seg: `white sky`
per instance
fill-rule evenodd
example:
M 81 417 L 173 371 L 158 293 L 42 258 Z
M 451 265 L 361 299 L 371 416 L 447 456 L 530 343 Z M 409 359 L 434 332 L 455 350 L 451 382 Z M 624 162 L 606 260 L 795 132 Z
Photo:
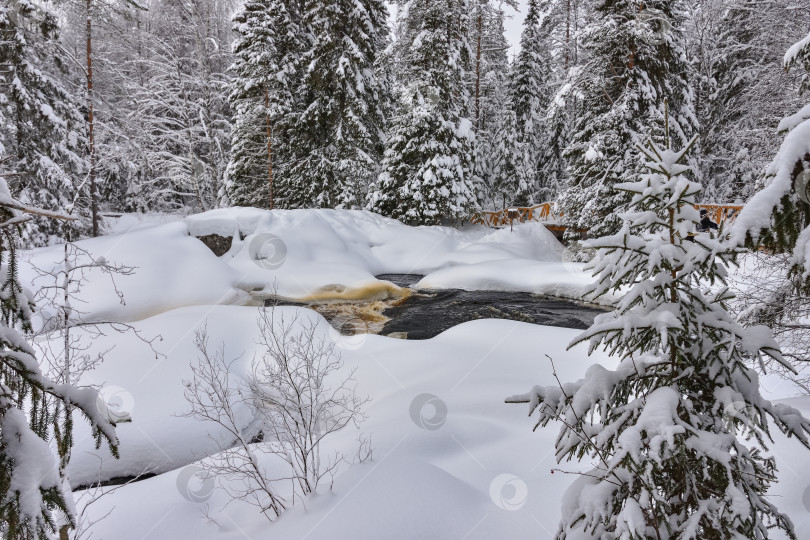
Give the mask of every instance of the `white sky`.
M 522 29 L 522 25 L 525 15 L 527 0 L 518 0 L 519 12 L 516 12 L 510 8 L 507 8 L 507 19 L 505 22 L 505 36 L 512 46 L 510 52 L 512 54 L 516 53 L 519 49 L 519 42 Z
M 517 0 L 519 7 L 518 12 L 508 7 L 506 9 L 507 19 L 505 22 L 505 34 L 507 39 L 511 45 L 510 55 L 514 55 L 519 48 L 519 43 L 523 20 L 524 21 L 526 5 L 528 0 Z M 395 15 L 396 6 L 390 3 L 388 5 L 392 18 Z

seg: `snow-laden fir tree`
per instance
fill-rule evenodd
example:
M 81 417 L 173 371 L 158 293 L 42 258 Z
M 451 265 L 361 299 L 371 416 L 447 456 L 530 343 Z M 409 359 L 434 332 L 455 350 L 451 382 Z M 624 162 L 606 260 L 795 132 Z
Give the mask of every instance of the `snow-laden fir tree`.
M 632 198 L 619 233 L 590 242 L 600 252 L 593 265 L 597 279 L 587 295 L 595 299 L 607 293 L 623 294 L 613 312 L 597 316 L 593 325 L 571 343 L 590 342 L 590 351 L 602 347 L 619 362 L 613 371 L 597 364 L 590 367 L 581 381 L 534 388 L 527 394 L 507 399 L 511 402 L 528 402 L 539 427 L 558 419 L 562 424 L 555 448 L 557 461 L 593 459 L 594 469 L 580 476 L 565 495 L 558 538 L 721 539 L 768 539 L 772 526 L 795 538 L 791 521 L 765 496 L 769 485 L 775 480 L 776 462 L 767 453 L 771 425 L 810 448 L 810 423 L 790 406 L 771 403 L 760 396 L 757 372 L 748 367 L 762 355 L 784 362 L 768 327 L 741 327 L 726 310 L 731 296 L 725 284 L 727 268 L 739 251 L 707 235 L 689 239 L 699 217 L 694 202 L 702 186 L 687 179 L 686 152 L 651 142 L 642 150 L 647 171 L 634 181 L 614 185 Z
M 541 0 L 529 0 L 520 40 L 520 50 L 512 65 L 511 84 L 511 101 L 515 116 L 517 136 L 520 147 L 519 155 L 521 182 L 526 183 L 533 192 L 537 193 L 540 202 L 551 199 L 551 192 L 544 179 L 539 174 L 541 170 L 541 161 L 547 149 L 548 137 L 545 114 L 548 108 L 552 68 L 552 58 L 549 40 L 541 27 L 542 7 Z
M 504 105 L 499 112 L 499 117 L 494 126 L 494 132 L 487 142 L 488 166 L 488 176 L 485 180 L 490 188 L 490 197 L 496 204 L 500 203 L 500 209 L 509 206 L 528 206 L 531 202 L 531 189 L 530 176 L 524 167 L 528 167 L 524 159 L 523 143 L 519 141 L 516 127 L 515 114 L 509 106 L 508 100 L 504 100 Z
M 473 135 L 471 122 L 465 115 L 469 109 L 469 95 L 464 82 L 470 60 L 470 51 L 466 37 L 468 6 L 466 0 L 447 0 L 440 2 L 409 2 L 403 34 L 410 39 L 400 60 L 404 65 L 404 76 L 410 80 L 408 87 L 404 89 L 399 111 L 390 128 L 380 175 L 369 191 L 367 209 L 415 224 L 432 224 L 442 221 L 463 219 L 478 206 L 473 176 Z
M 504 22 L 506 17 L 505 8 L 517 9 L 514 0 L 503 2 L 493 2 L 493 0 L 473 0 L 469 2 L 471 11 L 468 39 L 471 51 L 471 60 L 468 76 L 470 100 L 469 116 L 473 121 L 473 126 L 477 136 L 483 134 L 490 134 L 494 132 L 494 123 L 498 121 L 500 110 L 504 104 L 504 93 L 509 81 L 509 43 L 505 36 Z
M 524 169 L 523 152 L 519 149 L 514 117 L 510 111 L 508 43 L 504 34 L 505 5 L 495 5 L 489 0 L 476 0 L 473 4 L 470 38 L 473 55 L 470 94 L 470 112 L 475 134 L 475 148 L 474 181 L 481 193 L 479 198 L 482 205 L 492 208 L 501 208 L 508 204 L 525 204 L 528 200 L 528 190 L 524 188 L 520 194 L 512 187 L 524 183 L 532 183 Z M 510 178 L 504 180 L 501 174 L 509 174 Z
M 580 107 L 565 154 L 569 165 L 570 187 L 561 195 L 560 204 L 571 233 L 586 229 L 591 237 L 615 233 L 621 224 L 618 214 L 627 207 L 630 195 L 613 189 L 614 184 L 636 179 L 640 171 L 634 145 L 650 135 L 651 126 L 661 125 L 664 115 L 662 105 L 665 98 L 670 101 L 672 136 L 680 145 L 690 138 L 693 130 L 694 116 L 691 91 L 685 78 L 686 60 L 681 25 L 683 14 L 680 0 L 654 0 L 641 4 L 634 0 L 598 0 L 593 20 L 584 31 L 584 47 L 587 54 L 587 63 L 570 71 L 568 83 L 580 96 Z
M 28 208 L 12 198 L 4 178 L 0 176 L 0 287 L 3 296 L 0 302 L 0 535 L 4 538 L 21 539 L 50 538 L 61 524 L 73 525 L 75 512 L 69 483 L 59 475 L 72 443 L 73 411 L 81 413 L 91 425 L 98 446 L 105 439 L 113 455 L 117 457 L 117 442 L 112 416 L 96 390 L 64 383 L 58 384 L 44 373 L 32 347 L 21 332 L 30 332 L 33 298 L 18 282 L 17 230 L 32 215 L 48 214 L 45 210 Z M 55 450 L 50 443 L 55 438 L 58 442 Z
M 0 127 L 0 159 L 4 159 L 3 167 L 15 175 L 9 177 L 11 191 L 25 203 L 53 210 L 72 210 L 87 166 L 84 156 L 84 121 L 72 96 L 52 74 L 65 60 L 60 48 L 56 46 L 58 28 L 56 15 L 28 0 L 11 0 L 0 7 Z M 51 221 L 39 218 L 26 223 L 25 243 L 40 245 L 50 242 L 61 228 Z M 74 222 L 70 228 L 74 231 L 81 231 L 81 222 Z
M 296 122 L 298 116 L 300 100 L 296 93 L 301 77 L 301 57 L 309 43 L 309 36 L 302 26 L 299 0 L 248 0 L 234 18 L 234 29 L 238 36 L 234 46 L 233 78 L 229 98 L 234 117 L 231 156 L 227 171 L 228 199 L 232 205 L 272 208 L 278 192 L 277 186 L 287 177 L 290 163 L 293 157 L 289 132 Z
M 284 182 L 284 202 L 292 208 L 311 207 L 348 208 L 363 202 L 367 186 L 377 175 L 383 150 L 385 123 L 384 111 L 390 98 L 390 90 L 376 72 L 377 60 L 387 44 L 387 8 L 383 0 L 335 0 L 327 3 L 322 0 L 306 0 L 304 4 L 304 25 L 312 37 L 312 42 L 302 56 L 303 80 L 295 90 L 301 100 L 301 111 L 290 134 L 290 143 L 294 145 L 292 162 Z

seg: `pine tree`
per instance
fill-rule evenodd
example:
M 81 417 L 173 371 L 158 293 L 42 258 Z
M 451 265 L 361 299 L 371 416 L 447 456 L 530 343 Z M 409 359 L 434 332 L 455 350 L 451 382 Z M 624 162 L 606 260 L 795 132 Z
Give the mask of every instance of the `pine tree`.
M 313 37 L 312 42 L 302 58 L 302 65 L 306 67 L 304 78 L 297 90 L 302 99 L 301 110 L 290 136 L 295 146 L 294 156 L 285 185 L 285 199 L 290 207 L 315 207 L 350 208 L 363 201 L 366 187 L 377 174 L 384 139 L 386 102 L 390 99 L 390 91 L 377 76 L 377 60 L 386 44 L 387 24 L 387 8 L 382 0 L 336 1 L 309 0 L 304 2 L 304 24 Z
M 694 117 L 691 92 L 685 79 L 685 57 L 681 24 L 681 1 L 656 0 L 642 4 L 629 0 L 600 0 L 595 6 L 595 18 L 584 32 L 587 37 L 584 46 L 588 54 L 588 64 L 571 71 L 570 82 L 582 96 L 579 111 L 565 155 L 570 167 L 571 184 L 559 201 L 571 234 L 586 229 L 592 237 L 613 233 L 621 226 L 618 215 L 628 204 L 630 195 L 611 189 L 614 184 L 632 180 L 640 174 L 632 144 L 649 136 L 651 126 L 660 125 L 664 115 L 661 103 L 667 98 L 674 113 L 671 119 L 673 135 L 677 143 L 683 143 L 691 135 Z
M 467 26 L 468 7 L 466 0 L 447 0 L 442 2 L 410 3 L 404 34 L 411 39 L 401 60 L 405 63 L 404 75 L 411 81 L 403 95 L 400 114 L 394 121 L 389 134 L 380 176 L 369 191 L 368 209 L 411 223 L 428 224 L 465 218 L 478 205 L 472 176 L 473 154 L 473 136 L 471 121 L 463 115 L 469 110 L 468 93 L 464 83 L 470 60 L 469 47 L 464 33 Z
M 85 142 L 83 119 L 76 104 L 69 93 L 51 73 L 64 62 L 63 55 L 55 44 L 58 29 L 56 15 L 41 8 L 27 0 L 12 0 L 0 9 L 0 40 L 4 44 L 0 48 L 0 156 L 9 159 L 5 166 L 14 172 L 10 188 L 23 202 L 53 210 L 72 210 L 77 199 L 77 190 L 88 167 L 82 153 Z M 27 244 L 43 245 L 51 241 L 59 230 L 59 226 L 47 220 L 39 218 L 28 223 L 23 238 Z M 75 235 L 81 230 L 81 222 L 75 222 L 72 227 Z
M 235 60 L 232 70 L 234 74 L 229 98 L 234 117 L 231 157 L 227 172 L 228 180 L 228 197 L 232 205 L 272 208 L 279 186 L 289 174 L 290 163 L 293 158 L 289 134 L 300 112 L 300 100 L 295 93 L 301 79 L 301 58 L 308 43 L 308 36 L 303 29 L 298 0 L 249 0 L 234 18 L 234 28 L 239 37 L 234 45 Z
M 792 523 L 765 497 L 769 485 L 775 480 L 776 464 L 766 453 L 771 423 L 810 449 L 810 422 L 791 406 L 772 404 L 760 396 L 757 373 L 747 366 L 764 354 L 786 365 L 768 327 L 740 327 L 726 309 L 731 296 L 725 284 L 726 269 L 740 251 L 707 236 L 688 239 L 699 217 L 694 205 L 702 186 L 687 179 L 686 149 L 677 152 L 651 141 L 642 150 L 647 171 L 635 181 L 614 184 L 632 198 L 619 233 L 590 242 L 600 253 L 593 266 L 597 279 L 587 295 L 593 299 L 609 292 L 624 294 L 613 312 L 598 316 L 591 327 L 571 343 L 590 342 L 590 351 L 600 347 L 621 360 L 615 371 L 593 364 L 580 382 L 550 387 L 535 387 L 529 394 L 508 398 L 507 402 L 528 402 L 541 427 L 556 419 L 563 423 L 556 444 L 557 461 L 592 457 L 598 465 L 571 485 L 558 538 L 578 537 L 707 539 L 728 538 L 767 539 L 776 527 L 795 539 Z

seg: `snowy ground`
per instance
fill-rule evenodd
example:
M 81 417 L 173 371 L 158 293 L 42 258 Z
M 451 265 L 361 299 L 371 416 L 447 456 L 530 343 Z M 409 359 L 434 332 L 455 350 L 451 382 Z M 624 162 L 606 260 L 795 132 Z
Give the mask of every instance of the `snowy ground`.
M 131 321 L 144 337 L 162 336 L 153 349 L 133 335 L 112 334 L 92 340 L 93 351 L 115 346 L 102 365 L 85 377 L 84 382 L 103 385 L 105 398 L 133 416 L 133 422 L 119 426 L 121 460 L 96 450 L 80 422 L 70 474 L 73 485 L 150 470 L 159 475 L 109 492 L 85 509 L 94 524 L 92 538 L 552 538 L 559 518 L 562 493 L 575 477 L 554 470 L 553 448 L 557 425 L 534 432 L 525 406 L 503 404 L 504 397 L 529 390 L 533 384 L 554 384 L 549 354 L 562 381 L 576 379 L 595 361 L 610 366 L 611 360 L 598 353 L 589 358 L 582 347 L 564 350 L 578 332 L 498 319 L 465 323 L 427 341 L 406 341 L 372 335 L 348 338 L 337 335 L 317 313 L 292 307 L 276 308 L 287 317 L 301 316 L 318 320 L 320 336 L 335 342 L 348 370 L 355 367 L 359 393 L 373 399 L 366 407 L 368 418 L 358 429 L 348 428 L 325 441 L 327 448 L 351 454 L 359 433 L 370 435 L 374 451 L 372 462 L 341 467 L 331 488 L 297 504 L 271 525 L 252 507 L 228 503 L 221 489 L 195 475 L 195 461 L 214 452 L 224 435 L 207 424 L 180 416 L 187 409 L 182 390 L 197 356 L 193 343 L 195 329 L 207 327 L 212 345 L 222 343 L 238 377 L 244 373 L 258 348 L 255 297 L 276 292 L 288 297 L 361 297 L 396 293 L 396 287 L 373 279 L 379 273 L 424 273 L 421 286 L 519 290 L 574 296 L 590 280 L 578 264 L 562 264 L 563 250 L 540 224 L 519 225 L 514 232 L 473 229 L 463 231 L 434 227 L 411 228 L 365 212 L 314 211 L 274 212 L 227 210 L 176 220 L 161 216 L 160 223 L 129 215 L 114 223 L 110 236 L 82 242 L 83 247 L 108 260 L 138 266 L 135 275 L 119 279 L 126 306 L 100 281 L 85 289 L 88 317 Z M 810 471 L 801 466 L 809 456 L 793 442 L 778 438 L 773 448 L 781 469 L 773 494 L 777 505 L 793 518 L 800 538 L 810 538 Z M 190 235 L 235 235 L 231 251 L 219 259 Z M 771 399 L 790 398 L 793 388 L 776 378 L 764 378 L 764 394 Z M 31 262 L 43 268 L 60 258 L 59 247 L 32 252 Z M 789 402 L 810 415 L 810 399 L 795 398 Z M 562 464 L 563 470 L 583 470 L 590 464 Z M 35 272 L 23 267 L 22 276 L 31 280 Z M 245 410 L 239 422 L 251 423 Z

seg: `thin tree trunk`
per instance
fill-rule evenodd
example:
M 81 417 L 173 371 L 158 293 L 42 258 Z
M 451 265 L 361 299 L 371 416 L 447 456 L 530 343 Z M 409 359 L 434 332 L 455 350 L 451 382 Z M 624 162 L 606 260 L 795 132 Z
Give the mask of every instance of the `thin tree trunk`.
M 481 56 L 482 34 L 482 7 L 479 1 L 477 24 L 477 39 L 476 62 L 476 76 L 475 99 L 476 116 L 475 121 L 476 129 L 480 129 L 480 89 L 481 67 Z
M 271 136 L 272 134 L 270 117 L 269 112 L 269 93 L 267 88 L 265 88 L 265 105 L 266 127 L 267 152 L 268 164 L 268 183 L 269 205 L 271 211 L 274 207 L 274 194 L 273 185 L 272 162 L 272 143 Z
M 94 110 L 93 87 L 92 54 L 92 29 L 91 16 L 92 0 L 87 0 L 86 5 L 86 52 L 87 74 L 88 143 L 89 159 L 90 163 L 89 178 L 91 202 L 92 230 L 93 237 L 97 237 L 99 233 L 98 204 L 98 197 L 96 181 L 96 161 L 94 139 Z
M 630 48 L 628 63 L 628 69 L 630 70 L 634 69 L 635 61 L 635 43 L 631 43 Z M 643 12 L 644 6 L 643 4 L 639 4 L 638 9 L 639 13 Z
M 567 70 L 569 66 L 570 58 L 570 36 L 571 14 L 571 0 L 567 0 L 566 5 L 566 21 L 565 44 L 565 69 Z

